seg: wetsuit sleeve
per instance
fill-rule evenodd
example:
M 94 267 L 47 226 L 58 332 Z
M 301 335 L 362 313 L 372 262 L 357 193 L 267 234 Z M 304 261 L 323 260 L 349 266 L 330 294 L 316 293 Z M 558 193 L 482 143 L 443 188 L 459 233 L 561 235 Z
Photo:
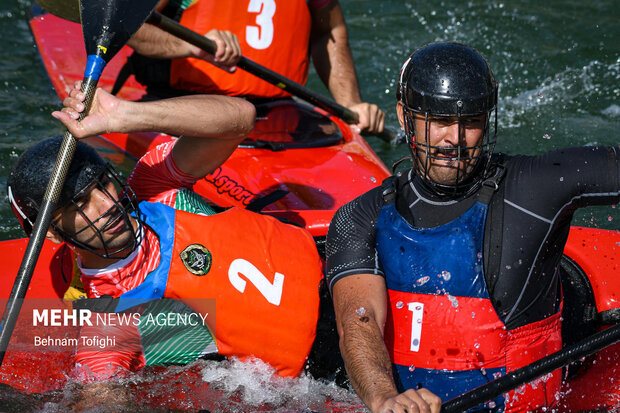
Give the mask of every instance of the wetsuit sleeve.
M 549 220 L 554 221 L 558 218 L 557 214 L 571 213 L 578 208 L 596 205 L 607 205 L 620 202 L 620 150 L 616 147 L 577 147 L 556 150 L 536 157 L 515 157 L 513 161 L 517 167 L 512 170 L 518 172 L 509 174 L 510 188 L 506 194 L 506 201 Z
M 558 267 L 575 212 L 579 208 L 594 205 L 608 205 L 620 202 L 620 151 L 613 147 L 580 147 L 560 149 L 536 156 L 513 156 L 507 164 L 507 174 L 502 183 L 506 188 L 500 214 L 497 203 L 492 203 L 489 213 L 501 218 L 501 252 L 497 268 L 486 269 L 485 276 L 494 305 L 500 318 L 512 329 L 541 320 L 557 312 L 559 308 Z M 487 248 L 499 248 L 494 243 Z
M 174 207 L 177 190 L 184 188 L 191 189 L 193 185 L 198 179 L 181 171 L 176 164 L 172 156 L 172 149 L 176 141 L 174 140 L 159 145 L 145 154 L 139 161 L 129 177 L 128 182 L 130 186 L 135 192 L 139 201 L 158 202 Z
M 331 291 L 335 282 L 344 277 L 357 274 L 375 274 L 385 276 L 378 260 L 375 244 L 375 226 L 380 209 L 383 203 L 380 187 L 370 191 L 341 207 L 336 213 L 330 225 L 327 236 L 326 253 L 327 280 Z

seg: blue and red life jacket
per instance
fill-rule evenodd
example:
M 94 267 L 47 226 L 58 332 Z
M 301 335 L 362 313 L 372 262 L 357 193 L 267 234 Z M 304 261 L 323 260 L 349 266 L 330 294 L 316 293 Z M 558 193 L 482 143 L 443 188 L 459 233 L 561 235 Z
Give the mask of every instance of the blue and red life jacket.
M 545 319 L 508 331 L 495 311 L 485 282 L 483 266 L 483 237 L 488 205 L 478 200 L 471 208 L 455 220 L 434 228 L 414 228 L 397 212 L 394 201 L 382 207 L 378 217 L 376 243 L 380 261 L 384 269 L 389 298 L 384 337 L 392 362 L 395 381 L 400 391 L 425 387 L 446 401 L 561 349 L 560 312 Z M 559 370 L 550 375 L 517 389 L 473 410 L 484 410 L 512 412 L 534 410 L 543 406 L 553 406 L 561 381 L 561 375 Z

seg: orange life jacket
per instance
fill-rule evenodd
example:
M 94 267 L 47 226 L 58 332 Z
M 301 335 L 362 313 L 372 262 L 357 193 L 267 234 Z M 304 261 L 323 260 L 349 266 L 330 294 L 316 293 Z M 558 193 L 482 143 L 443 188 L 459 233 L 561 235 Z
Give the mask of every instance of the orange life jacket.
M 226 356 L 235 356 L 241 359 L 256 357 L 272 365 L 283 376 L 296 376 L 301 372 L 314 340 L 319 306 L 318 288 L 322 275 L 322 267 L 313 239 L 304 229 L 285 224 L 271 217 L 236 208 L 211 216 L 202 216 L 175 210 L 164 205 L 142 202 L 140 208 L 146 218 L 146 223 L 159 235 L 161 255 L 160 266 L 148 275 L 141 285 L 122 295 L 121 299 L 151 299 L 164 297 L 181 300 L 201 314 L 209 314 L 205 322 L 215 336 L 219 354 Z
M 267 0 L 233 1 L 199 0 L 185 10 L 181 18 L 180 24 L 205 35 L 210 29 L 228 30 L 237 35 L 243 56 L 301 84 L 306 82 L 309 64 L 309 45 L 311 26 L 311 16 L 305 0 Z M 209 93 L 225 94 L 231 96 L 276 97 L 290 96 L 289 94 L 249 73 L 239 70 L 231 74 L 200 59 L 190 58 L 172 60 L 169 84 L 174 88 Z

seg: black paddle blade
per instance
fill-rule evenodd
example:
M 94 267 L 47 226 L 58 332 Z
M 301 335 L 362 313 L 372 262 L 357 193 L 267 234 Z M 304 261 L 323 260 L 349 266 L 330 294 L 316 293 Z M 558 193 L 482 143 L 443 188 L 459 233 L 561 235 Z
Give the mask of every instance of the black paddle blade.
M 80 15 L 79 0 L 36 0 L 36 3 L 42 8 L 52 14 L 61 18 L 75 22 L 80 23 Z
M 108 62 L 126 43 L 146 20 L 157 4 L 157 0 L 80 0 L 80 14 L 87 55 L 96 55 Z

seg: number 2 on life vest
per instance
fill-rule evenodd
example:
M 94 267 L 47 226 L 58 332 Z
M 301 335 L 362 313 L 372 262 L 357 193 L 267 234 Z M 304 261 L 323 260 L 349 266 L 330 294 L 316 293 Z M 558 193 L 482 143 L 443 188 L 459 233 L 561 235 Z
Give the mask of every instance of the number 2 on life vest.
M 241 278 L 240 274 L 245 276 L 258 290 L 265 298 L 270 303 L 279 306 L 282 294 L 284 275 L 276 271 L 273 283 L 270 283 L 266 277 L 252 264 L 246 260 L 242 259 L 235 259 L 230 266 L 228 272 L 229 279 L 231 283 L 239 292 L 243 293 L 246 286 L 246 281 Z
M 411 340 L 410 351 L 414 352 L 418 352 L 420 344 L 421 336 L 423 309 L 424 306 L 423 303 L 413 302 L 408 304 L 408 310 L 412 312 L 412 319 Z
M 272 43 L 274 32 L 273 19 L 276 9 L 275 0 L 250 0 L 248 7 L 248 12 L 253 13 L 259 13 L 256 18 L 256 23 L 259 27 L 250 25 L 246 27 L 246 42 L 253 48 L 260 50 L 268 48 Z

